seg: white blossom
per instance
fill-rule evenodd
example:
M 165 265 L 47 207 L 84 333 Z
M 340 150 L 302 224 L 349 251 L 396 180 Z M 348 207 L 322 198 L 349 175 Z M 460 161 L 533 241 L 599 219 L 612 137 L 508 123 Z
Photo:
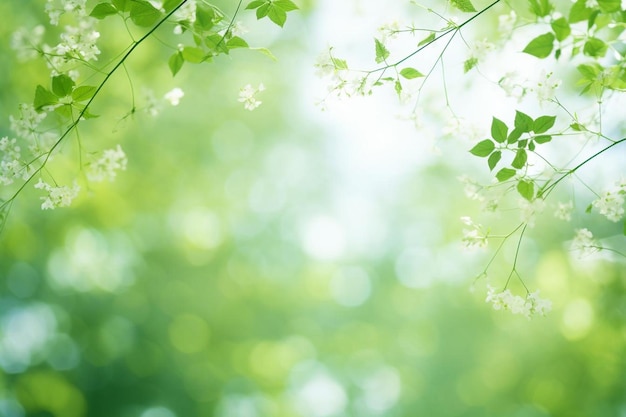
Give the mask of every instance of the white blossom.
M 527 294 L 525 298 L 511 293 L 511 291 L 507 289 L 497 293 L 494 287 L 488 285 L 488 292 L 485 301 L 491 304 L 494 310 L 508 310 L 512 313 L 522 315 L 529 318 L 534 314 L 539 314 L 544 315 L 551 310 L 552 304 L 549 300 L 540 298 L 538 290 L 532 293 Z
M 48 15 L 52 25 L 58 25 L 60 16 L 66 13 L 71 13 L 79 17 L 84 17 L 88 15 L 85 6 L 86 0 L 48 0 L 45 6 L 45 10 Z
M 79 193 L 80 188 L 75 182 L 72 187 L 66 186 L 53 186 L 45 182 L 40 178 L 34 187 L 37 189 L 42 189 L 48 194 L 40 198 L 44 201 L 41 206 L 41 210 L 53 209 L 57 207 L 65 207 L 69 206 Z
M 90 169 L 87 174 L 89 180 L 94 181 L 101 181 L 106 180 L 113 181 L 116 176 L 118 171 L 127 169 L 127 156 L 118 144 L 117 147 L 113 149 L 104 150 L 101 157 L 95 162 L 90 165 Z
M 515 11 L 511 10 L 510 13 L 500 15 L 499 18 L 498 32 L 503 35 L 507 36 L 511 34 L 514 29 L 515 25 L 517 21 L 517 15 Z
M 601 248 L 598 242 L 593 238 L 593 234 L 586 228 L 576 230 L 574 239 L 572 241 L 571 246 L 571 250 L 578 252 L 578 257 L 583 258 L 591 255 L 598 252 Z
M 568 222 L 571 221 L 571 215 L 573 208 L 573 201 L 569 201 L 565 203 L 559 202 L 557 203 L 557 207 L 554 213 L 554 216 L 558 219 L 563 220 Z
M 177 87 L 176 87 L 164 95 L 165 100 L 169 102 L 172 106 L 176 106 L 180 103 L 180 99 L 184 96 L 184 94 L 183 90 Z
M 35 141 L 39 134 L 37 129 L 39 125 L 46 117 L 48 113 L 42 112 L 40 113 L 35 110 L 32 104 L 23 103 L 19 105 L 20 117 L 16 118 L 11 115 L 9 116 L 10 126 L 11 129 L 18 137 L 27 141 Z
M 462 241 L 466 249 L 483 248 L 488 245 L 488 239 L 487 235 L 483 230 L 481 225 L 474 222 L 471 218 L 467 216 L 462 216 L 461 220 L 464 224 L 470 227 L 470 229 L 464 229 L 463 234 Z
M 530 89 L 535 92 L 540 102 L 550 100 L 555 96 L 555 91 L 561 84 L 561 80 L 555 79 L 553 77 L 553 73 L 542 70 L 539 76 L 535 81 L 531 83 Z
M 254 88 L 249 84 L 240 89 L 239 97 L 238 101 L 244 103 L 244 108 L 251 111 L 257 108 L 263 102 L 256 99 L 256 94 L 260 92 L 266 90 L 262 82 L 257 88 Z
M 11 37 L 11 47 L 17 54 L 17 56 L 20 61 L 24 61 L 38 57 L 38 48 L 40 48 L 45 29 L 43 25 L 37 25 L 32 31 L 22 28 L 13 33 Z
M 626 193 L 626 188 L 619 181 L 614 187 L 604 192 L 599 198 L 592 202 L 593 207 L 597 209 L 601 215 L 603 215 L 609 220 L 615 222 L 619 221 L 624 216 L 624 204 L 625 200 L 624 196 Z
M 534 227 L 535 223 L 536 215 L 540 213 L 544 210 L 545 206 L 545 201 L 540 198 L 536 198 L 535 200 L 529 201 L 525 199 L 520 199 L 519 203 L 521 211 L 521 220 L 526 223 L 528 227 Z

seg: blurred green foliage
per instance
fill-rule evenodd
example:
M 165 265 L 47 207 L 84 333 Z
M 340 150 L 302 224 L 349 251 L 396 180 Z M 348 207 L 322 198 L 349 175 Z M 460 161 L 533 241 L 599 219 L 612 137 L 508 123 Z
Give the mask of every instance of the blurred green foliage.
M 115 182 L 93 186 L 72 208 L 41 212 L 35 192 L 27 191 L 15 203 L 0 242 L 0 415 L 10 417 L 129 417 L 376 416 L 577 417 L 626 415 L 626 270 L 622 263 L 575 264 L 559 246 L 564 231 L 547 220 L 529 250 L 525 270 L 555 303 L 553 314 L 530 321 L 488 308 L 482 288 L 467 291 L 485 256 L 460 254 L 457 220 L 466 203 L 452 200 L 459 172 L 442 161 L 415 170 L 396 191 L 373 203 L 381 214 L 359 224 L 368 231 L 385 230 L 361 246 L 348 239 L 339 256 L 332 256 L 336 240 L 316 241 L 315 227 L 338 231 L 346 217 L 337 213 L 337 174 L 329 160 L 328 126 L 319 126 L 301 104 L 297 86 L 313 53 L 301 33 L 308 22 L 303 11 L 270 46 L 280 61 L 243 51 L 209 65 L 186 68 L 172 81 L 165 52 L 155 40 L 144 45 L 127 68 L 136 95 L 145 86 L 164 92 L 177 85 L 187 92 L 181 104 L 153 118 L 141 113 L 124 118 L 132 108 L 128 80 L 120 76 L 94 105 L 99 117 L 80 126 L 82 141 L 91 150 L 122 142 L 130 159 L 129 167 Z M 12 114 L 20 101 L 28 101 L 44 72 L 39 64 L 18 64 L 7 45 L 12 29 L 42 21 L 43 1 L 0 3 L 6 25 L 0 26 L 2 115 Z M 235 99 L 240 85 L 259 80 L 268 85 L 261 107 L 250 114 Z M 103 33 L 103 49 L 111 54 L 125 42 Z M 358 204 L 347 217 L 361 215 Z M 8 134 L 6 116 L 0 134 Z M 71 165 L 71 152 L 61 162 Z

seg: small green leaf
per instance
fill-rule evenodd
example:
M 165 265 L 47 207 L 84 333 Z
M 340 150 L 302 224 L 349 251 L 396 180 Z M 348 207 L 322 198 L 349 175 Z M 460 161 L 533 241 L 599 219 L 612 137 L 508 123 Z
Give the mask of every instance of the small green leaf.
M 505 142 L 507 138 L 508 132 L 508 128 L 504 122 L 493 116 L 491 127 L 491 133 L 492 137 L 496 142 L 501 143 Z
M 382 42 L 375 38 L 375 52 L 376 56 L 375 59 L 376 63 L 380 63 L 386 60 L 390 54 L 388 50 Z
M 73 90 L 71 95 L 73 100 L 79 102 L 87 100 L 93 97 L 97 90 L 97 87 L 93 86 L 79 86 Z
M 178 6 L 183 1 L 181 0 L 165 0 L 162 6 L 166 13 L 168 13 Z
M 129 0 L 112 0 L 113 5 L 115 6 L 118 11 L 124 12 L 129 11 L 131 3 L 131 1 Z
M 600 39 L 594 37 L 590 37 L 585 43 L 583 49 L 583 53 L 588 56 L 599 58 L 605 56 L 608 49 L 608 45 Z
M 544 58 L 548 57 L 551 53 L 553 49 L 554 44 L 555 36 L 552 32 L 548 32 L 537 37 L 530 41 L 530 43 L 524 48 L 523 52 L 534 56 L 538 58 Z
M 594 62 L 592 63 L 582 64 L 577 66 L 577 70 L 583 75 L 584 79 L 591 81 L 596 81 L 598 77 L 605 69 L 599 64 Z
M 347 61 L 346 61 L 342 59 L 331 57 L 331 61 L 332 61 L 335 68 L 335 69 L 340 70 L 348 70 L 348 66 Z
M 294 10 L 298 10 L 298 8 L 296 4 L 289 0 L 276 0 L 273 2 L 275 6 L 280 8 L 286 12 L 292 11 Z
M 476 156 L 482 157 L 486 157 L 494 151 L 495 145 L 493 141 L 489 139 L 485 139 L 474 146 L 469 152 Z
M 496 177 L 500 183 L 507 180 L 515 176 L 516 172 L 515 170 L 508 168 L 503 168 L 496 173 Z
M 552 128 L 555 122 L 556 118 L 555 116 L 549 116 L 541 116 L 534 120 L 533 124 L 532 131 L 538 134 L 543 133 Z
M 537 144 L 542 144 L 550 142 L 552 138 L 552 136 L 548 135 L 542 135 L 534 137 L 534 142 L 539 143 Z
M 431 32 L 427 37 L 423 39 L 418 43 L 418 47 L 422 46 L 431 42 L 436 39 L 434 38 L 436 37 L 435 32 Z
M 108 16 L 112 15 L 117 14 L 118 10 L 113 4 L 109 3 L 98 3 L 91 12 L 89 16 L 93 17 L 97 19 L 103 19 Z
M 399 80 L 396 80 L 394 84 L 394 89 L 396 92 L 399 97 L 402 91 L 402 86 Z
M 593 205 L 591 204 L 589 204 L 586 209 L 585 212 L 585 213 L 590 214 L 592 211 Z
M 161 16 L 161 12 L 157 9 L 150 3 L 148 1 L 140 0 L 134 0 L 131 2 L 130 13 L 130 17 L 133 22 L 138 26 L 147 27 L 152 26 Z
M 553 5 L 547 0 L 529 0 L 531 5 L 530 10 L 538 17 L 543 17 L 548 16 L 553 9 Z
M 575 131 L 586 131 L 586 128 L 582 124 L 575 122 L 571 124 L 570 127 L 571 128 Z
M 464 61 L 463 69 L 465 74 L 466 73 L 468 72 L 472 69 L 477 65 L 479 61 L 478 60 L 476 57 L 472 57 Z
M 489 156 L 488 160 L 488 164 L 490 171 L 492 171 L 500 160 L 501 158 L 501 151 L 495 151 Z
M 516 111 L 514 123 L 515 129 L 519 129 L 523 132 L 528 132 L 532 131 L 534 122 L 532 118 L 526 114 L 520 111 Z
M 400 73 L 401 76 L 407 79 L 412 79 L 421 77 L 425 77 L 422 73 L 415 69 L 410 67 L 406 67 L 401 70 Z
M 184 59 L 181 52 L 179 51 L 178 51 L 172 55 L 169 59 L 168 61 L 168 65 L 172 73 L 172 76 L 175 76 L 180 70 L 183 66 L 184 62 Z
M 215 10 L 211 7 L 200 4 L 196 5 L 196 18 L 194 26 L 201 31 L 208 31 L 214 27 L 215 23 L 215 16 L 216 18 Z
M 536 147 L 534 141 L 532 141 L 528 144 L 528 148 L 530 151 L 534 151 Z
M 52 78 L 52 90 L 55 95 L 59 97 L 64 97 L 70 94 L 75 84 L 73 80 L 68 76 L 64 74 L 59 75 Z
M 263 5 L 269 3 L 265 0 L 255 0 L 248 4 L 245 9 L 249 10 L 258 8 L 259 7 Z
M 45 106 L 54 104 L 58 103 L 58 97 L 50 91 L 40 85 L 37 85 L 35 94 L 34 103 L 33 103 L 35 110 L 39 111 Z
M 264 47 L 255 47 L 253 48 L 249 48 L 252 50 L 256 50 L 270 58 L 274 61 L 277 61 L 277 59 L 273 53 L 268 49 Z
M 534 184 L 532 181 L 520 180 L 517 185 L 517 190 L 522 197 L 531 202 L 534 196 Z
M 452 5 L 456 8 L 463 12 L 475 12 L 477 11 L 473 5 L 470 0 L 450 0 Z
M 71 104 L 64 104 L 60 106 L 59 106 L 54 109 L 55 112 L 65 119 L 70 119 L 72 115 L 72 108 Z
M 227 43 L 227 47 L 230 49 L 241 48 L 248 48 L 249 46 L 247 42 L 242 38 L 237 36 L 235 36 L 230 39 L 229 39 Z
M 202 49 L 194 47 L 184 47 L 181 53 L 183 59 L 188 62 L 193 63 L 200 63 L 204 61 L 206 56 L 205 52 Z
M 225 41 L 224 42 L 224 37 L 216 33 L 214 33 L 207 36 L 204 40 L 205 45 L 215 53 L 217 54 L 222 53 L 229 54 L 229 49 Z M 204 62 L 208 56 L 203 55 L 200 62 Z M 197 51 L 193 51 L 193 54 L 196 55 L 194 59 L 199 59 Z M 187 60 L 186 56 L 184 54 L 186 48 L 183 48 L 183 57 Z M 204 50 L 200 49 L 201 53 L 204 54 Z M 197 47 L 192 49 L 198 49 Z
M 621 11 L 621 0 L 598 0 L 598 4 L 600 8 L 600 10 L 604 13 L 610 13 L 617 12 Z
M 524 148 L 526 147 L 528 143 L 528 139 L 523 139 L 525 140 L 520 140 L 517 145 L 519 149 L 520 148 Z
M 518 128 L 514 128 L 510 133 L 507 139 L 507 144 L 512 144 L 518 141 L 518 140 L 524 132 L 524 131 Z
M 516 153 L 515 157 L 511 164 L 511 166 L 517 169 L 521 169 L 522 168 L 526 165 L 527 159 L 527 153 L 525 149 L 518 149 Z
M 278 25 L 278 26 L 283 27 L 287 19 L 286 11 L 279 7 L 274 4 L 268 9 L 267 15 L 271 21 Z
M 570 23 L 575 23 L 588 20 L 593 13 L 593 9 L 586 7 L 587 0 L 577 0 L 572 6 L 570 10 L 569 19 Z
M 571 33 L 571 27 L 567 21 L 564 17 L 560 17 L 552 22 L 551 26 L 556 36 L 557 41 L 562 41 L 568 37 Z
M 271 3 L 269 2 L 265 2 L 256 9 L 256 15 L 257 19 L 260 19 L 268 15 L 269 9 L 271 5 Z

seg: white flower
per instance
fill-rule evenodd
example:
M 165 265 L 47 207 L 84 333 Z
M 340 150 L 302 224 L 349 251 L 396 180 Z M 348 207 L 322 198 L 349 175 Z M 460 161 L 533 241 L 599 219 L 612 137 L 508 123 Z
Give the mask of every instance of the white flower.
M 485 301 L 492 304 L 493 310 L 508 310 L 512 313 L 522 315 L 529 318 L 535 313 L 544 315 L 551 310 L 552 304 L 550 300 L 540 298 L 538 290 L 532 293 L 528 293 L 525 298 L 513 294 L 507 289 L 498 293 L 493 286 L 488 286 L 488 292 Z
M 22 28 L 14 32 L 11 38 L 11 48 L 16 51 L 19 61 L 25 61 L 37 57 L 38 53 L 37 49 L 41 44 L 45 29 L 43 25 L 38 25 L 31 31 Z
M 383 43 L 388 39 L 393 39 L 397 38 L 398 33 L 400 30 L 400 24 L 397 20 L 393 20 L 395 21 L 388 22 L 379 27 L 378 31 L 381 35 L 381 40 Z
M 482 40 L 476 41 L 471 49 L 470 55 L 470 59 L 474 58 L 480 61 L 484 60 L 488 54 L 495 50 L 495 45 L 486 39 Z
M 20 114 L 21 118 L 16 118 L 11 115 L 9 117 L 11 130 L 20 138 L 29 141 L 35 141 L 40 133 L 37 130 L 40 123 L 46 118 L 47 114 L 46 112 L 37 112 L 31 104 L 23 103 L 19 105 Z
M 40 179 L 34 187 L 37 189 L 42 189 L 47 192 L 46 196 L 40 197 L 43 201 L 41 208 L 42 210 L 53 209 L 57 207 L 66 207 L 70 205 L 74 198 L 78 195 L 80 188 L 75 182 L 72 187 L 64 186 L 52 186 Z
M 582 229 L 577 229 L 576 234 L 572 242 L 571 246 L 571 250 L 579 252 L 579 258 L 586 257 L 598 252 L 601 248 L 598 242 L 593 238 L 593 234 L 588 229 L 584 228 Z
M 231 32 L 232 36 L 236 36 L 240 37 L 242 35 L 247 34 L 249 30 L 239 21 L 238 21 L 233 24 L 231 28 Z
M 462 216 L 461 220 L 464 224 L 471 227 L 471 229 L 464 229 L 462 241 L 467 249 L 482 248 L 486 247 L 488 245 L 488 241 L 487 234 L 483 232 L 481 225 L 473 222 L 471 218 L 467 216 Z
M 167 100 L 172 106 L 176 106 L 180 103 L 180 99 L 184 96 L 184 94 L 183 90 L 177 87 L 176 87 L 164 95 L 165 100 Z
M 520 199 L 521 216 L 521 220 L 526 223 L 528 227 L 534 227 L 535 223 L 535 219 L 537 214 L 542 212 L 545 207 L 545 201 L 540 198 L 536 198 L 535 200 L 529 201 L 525 199 Z
M 498 82 L 498 84 L 504 91 L 507 97 L 515 98 L 519 101 L 526 93 L 524 86 L 520 83 L 519 76 L 516 72 L 507 72 Z
M 517 16 L 516 12 L 512 10 L 509 14 L 504 14 L 499 16 L 499 28 L 498 32 L 503 35 L 508 35 L 514 30 L 515 24 L 517 20 Z
M 255 109 L 262 104 L 262 101 L 257 100 L 255 96 L 257 93 L 266 90 L 262 82 L 257 88 L 254 88 L 249 84 L 240 89 L 239 97 L 238 101 L 244 103 L 244 108 L 251 111 Z
M 625 200 L 624 195 L 626 192 L 618 183 L 614 188 L 606 191 L 596 200 L 592 202 L 593 207 L 599 210 L 600 214 L 605 216 L 609 220 L 615 222 L 619 221 L 624 216 L 624 204 Z
M 100 158 L 94 163 L 90 165 L 90 169 L 87 175 L 89 180 L 94 181 L 101 181 L 105 180 L 113 181 L 117 174 L 117 171 L 125 170 L 127 166 L 127 159 L 126 155 L 119 145 L 114 149 L 105 150 Z
M 567 221 L 567 222 L 571 221 L 571 214 L 573 209 L 573 205 L 572 201 L 568 201 L 567 203 L 558 202 L 558 204 L 557 208 L 554 213 L 555 217 L 561 220 Z
M 553 74 L 552 72 L 547 73 L 545 70 L 542 70 L 537 80 L 532 84 L 530 88 L 534 91 L 540 101 L 545 101 L 549 100 L 553 98 L 555 94 L 555 90 L 560 86 L 561 80 L 556 79 L 552 78 Z

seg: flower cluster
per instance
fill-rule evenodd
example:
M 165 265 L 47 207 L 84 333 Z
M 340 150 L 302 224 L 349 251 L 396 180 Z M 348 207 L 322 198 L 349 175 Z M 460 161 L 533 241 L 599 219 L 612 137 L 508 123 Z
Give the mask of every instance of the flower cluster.
M 611 188 L 607 190 L 596 200 L 592 202 L 593 207 L 599 210 L 600 214 L 605 216 L 609 221 L 618 222 L 624 215 L 624 207 L 626 191 L 626 181 L 622 180 L 617 183 Z
M 571 247 L 572 251 L 578 252 L 578 257 L 581 258 L 587 257 L 594 254 L 598 252 L 601 248 L 600 244 L 594 239 L 592 232 L 585 228 L 576 230 L 574 239 L 572 240 Z
M 106 180 L 113 181 L 120 170 L 125 170 L 127 165 L 127 156 L 118 144 L 116 148 L 105 150 L 100 158 L 90 166 L 90 169 L 87 175 L 89 180 L 94 181 L 101 181 Z
M 573 210 L 573 202 L 571 201 L 565 202 L 567 203 L 559 202 L 557 203 L 557 207 L 554 213 L 554 216 L 558 219 L 563 220 L 568 222 L 571 221 L 571 214 Z
M 44 201 L 41 206 L 41 210 L 53 209 L 57 207 L 68 207 L 77 196 L 80 190 L 80 188 L 75 182 L 72 187 L 64 186 L 53 186 L 45 182 L 40 178 L 34 187 L 37 189 L 41 189 L 48 193 L 40 198 Z
M 266 89 L 262 82 L 257 88 L 254 88 L 249 84 L 240 89 L 239 97 L 238 101 L 244 103 L 244 108 L 251 111 L 255 109 L 263 103 L 256 99 L 256 94 Z
M 472 229 L 464 229 L 462 241 L 465 247 L 469 249 L 480 248 L 485 248 L 488 244 L 488 234 L 483 231 L 481 225 L 474 222 L 470 217 L 465 216 L 461 217 L 461 221 Z
M 539 290 L 527 294 L 525 298 L 517 295 L 512 294 L 510 290 L 506 289 L 498 293 L 494 287 L 488 285 L 488 292 L 485 301 L 492 304 L 494 310 L 508 310 L 512 312 L 510 313 L 523 315 L 528 318 L 536 314 L 545 315 L 552 309 L 552 304 L 550 300 L 539 297 Z

